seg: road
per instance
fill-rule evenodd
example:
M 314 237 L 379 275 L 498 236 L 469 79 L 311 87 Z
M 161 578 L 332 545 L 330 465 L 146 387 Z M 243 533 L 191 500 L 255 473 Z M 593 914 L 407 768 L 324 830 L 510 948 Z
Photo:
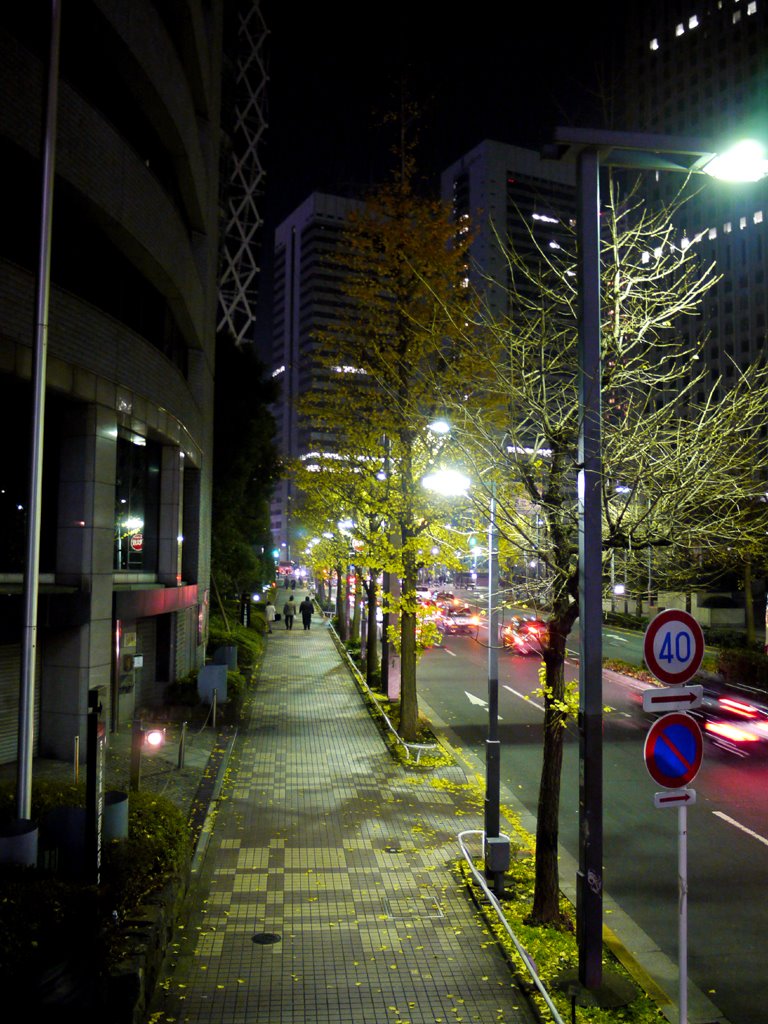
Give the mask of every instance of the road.
M 768 906 L 763 895 L 768 871 L 768 764 L 754 760 L 736 761 L 706 746 L 703 767 L 693 784 L 698 804 L 689 810 L 688 830 L 689 874 L 689 976 L 733 1024 L 763 1024 L 768 1018 Z M 645 684 L 605 677 L 603 701 L 614 710 L 606 714 L 604 736 L 604 853 L 606 894 L 677 964 L 677 812 L 653 807 L 653 795 L 659 788 L 646 772 L 642 746 L 652 718 L 642 713 L 640 688 Z M 447 637 L 443 646 L 427 652 L 419 665 L 419 694 L 452 734 L 457 745 L 483 759 L 487 725 L 487 635 L 483 631 L 477 641 L 464 637 Z M 499 735 L 502 745 L 502 787 L 535 815 L 541 761 L 542 707 L 536 695 L 538 659 L 499 652 Z M 566 851 L 578 859 L 578 740 L 574 724 L 566 732 L 559 838 Z M 633 644 L 613 639 L 612 646 L 622 645 L 624 661 Z M 568 667 L 569 678 L 577 678 L 578 667 L 573 660 Z

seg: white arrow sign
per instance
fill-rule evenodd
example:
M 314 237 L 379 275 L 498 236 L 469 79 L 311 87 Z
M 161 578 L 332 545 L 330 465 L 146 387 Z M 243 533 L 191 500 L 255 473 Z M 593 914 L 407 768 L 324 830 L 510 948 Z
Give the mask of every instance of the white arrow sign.
M 465 691 L 465 694 L 471 703 L 477 705 L 487 708 L 488 704 L 486 701 L 467 691 Z
M 700 706 L 703 699 L 703 685 L 696 684 L 691 686 L 669 687 L 651 687 L 643 692 L 643 711 L 655 712 L 687 711 Z
M 684 788 L 684 789 L 662 791 L 654 793 L 654 806 L 658 808 L 687 806 L 691 806 L 696 803 L 696 791 L 691 789 Z
M 488 702 L 465 690 L 465 694 L 471 703 L 475 705 L 481 706 L 484 708 L 488 708 Z M 503 721 L 502 717 L 497 715 L 498 721 Z

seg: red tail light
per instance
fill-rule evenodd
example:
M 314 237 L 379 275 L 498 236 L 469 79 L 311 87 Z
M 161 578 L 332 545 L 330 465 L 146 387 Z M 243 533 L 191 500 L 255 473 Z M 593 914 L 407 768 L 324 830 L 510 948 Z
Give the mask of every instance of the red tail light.
M 734 714 L 739 715 L 745 718 L 753 718 L 757 717 L 757 711 L 753 706 L 731 698 L 720 697 L 718 702 L 724 709 L 729 711 Z

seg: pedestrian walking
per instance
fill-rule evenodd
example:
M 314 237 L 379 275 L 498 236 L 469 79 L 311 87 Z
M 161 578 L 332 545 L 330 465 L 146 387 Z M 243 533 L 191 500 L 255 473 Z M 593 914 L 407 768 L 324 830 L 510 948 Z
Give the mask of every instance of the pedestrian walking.
M 266 606 L 266 620 L 268 633 L 273 633 L 272 624 L 275 620 L 276 614 L 276 608 L 271 599 L 270 599 Z
M 305 630 L 309 630 L 311 626 L 311 621 L 313 610 L 313 603 L 307 595 L 299 606 L 299 610 L 302 616 L 303 624 Z
M 285 629 L 292 630 L 296 607 L 293 594 L 291 594 L 283 607 L 283 612 L 285 620 Z

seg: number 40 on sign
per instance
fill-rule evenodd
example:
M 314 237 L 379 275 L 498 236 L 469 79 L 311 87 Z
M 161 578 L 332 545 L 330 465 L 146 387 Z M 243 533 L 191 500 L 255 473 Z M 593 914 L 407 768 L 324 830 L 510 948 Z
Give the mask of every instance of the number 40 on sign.
M 647 628 L 644 639 L 644 657 L 649 670 L 662 682 L 672 685 L 685 683 L 693 677 L 700 667 L 704 652 L 704 636 L 699 624 L 687 611 L 668 609 L 655 616 Z

